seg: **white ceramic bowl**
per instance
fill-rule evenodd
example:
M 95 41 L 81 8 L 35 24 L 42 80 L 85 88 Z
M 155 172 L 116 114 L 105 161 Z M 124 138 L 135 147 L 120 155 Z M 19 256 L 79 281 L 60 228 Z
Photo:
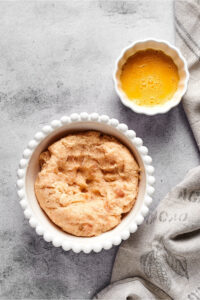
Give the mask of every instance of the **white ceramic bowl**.
M 65 116 L 58 120 L 52 121 L 50 125 L 44 126 L 41 131 L 37 132 L 24 151 L 23 156 L 19 164 L 17 185 L 18 189 L 18 194 L 20 198 L 20 203 L 24 211 L 25 217 L 29 219 L 30 227 L 34 227 L 38 235 L 42 235 L 47 242 L 52 242 L 55 247 L 61 246 L 65 250 L 72 250 L 77 253 L 81 251 L 88 253 L 92 251 L 98 252 L 103 249 L 109 249 L 114 245 L 118 245 L 123 240 L 127 239 L 131 233 L 136 231 L 139 224 L 143 223 L 144 217 L 148 211 L 148 206 L 152 201 L 151 195 L 154 191 L 153 185 L 155 180 L 153 176 L 154 169 L 151 164 L 152 160 L 150 156 L 147 155 L 148 149 L 142 145 L 142 140 L 138 138 L 133 130 L 128 130 L 127 124 L 119 124 L 118 120 L 112 119 L 105 115 L 99 115 L 95 113 L 90 114 L 86 113 L 76 114 L 69 116 Z M 55 141 L 73 131 L 82 131 L 85 130 L 97 130 L 114 136 L 123 142 L 132 151 L 140 166 L 141 170 L 141 177 L 138 196 L 135 204 L 133 208 L 117 227 L 107 232 L 95 237 L 86 238 L 73 236 L 64 232 L 52 223 L 40 207 L 36 198 L 34 191 L 34 183 L 39 170 L 39 154 L 43 151 L 51 144 Z
M 123 104 L 138 113 L 142 113 L 148 115 L 152 115 L 164 113 L 168 112 L 172 108 L 176 106 L 180 103 L 181 99 L 186 92 L 189 78 L 189 74 L 186 62 L 179 49 L 174 46 L 172 46 L 169 42 L 161 40 L 151 39 L 146 40 L 138 41 L 124 49 L 119 57 L 116 61 L 115 68 L 113 75 L 115 89 Z M 123 91 L 121 87 L 121 83 L 120 78 L 122 68 L 128 58 L 137 52 L 142 50 L 149 49 L 149 48 L 163 51 L 167 55 L 171 57 L 178 68 L 179 77 L 180 77 L 178 88 L 174 95 L 172 99 L 168 101 L 164 104 L 150 107 L 146 106 L 141 106 L 137 105 L 134 101 L 130 101 L 130 100 Z

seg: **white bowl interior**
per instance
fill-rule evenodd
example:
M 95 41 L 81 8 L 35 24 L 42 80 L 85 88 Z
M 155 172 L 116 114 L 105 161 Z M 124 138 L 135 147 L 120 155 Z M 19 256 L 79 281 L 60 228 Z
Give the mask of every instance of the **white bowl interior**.
M 63 241 L 66 241 L 70 245 L 76 243 L 80 246 L 84 245 L 86 242 L 93 246 L 105 239 L 108 240 L 111 236 L 120 234 L 127 226 L 129 224 L 133 221 L 143 205 L 146 192 L 146 176 L 144 164 L 141 156 L 131 141 L 123 134 L 113 127 L 106 124 L 90 121 L 85 122 L 78 122 L 66 124 L 59 128 L 54 131 L 50 134 L 43 140 L 39 144 L 34 151 L 30 159 L 27 169 L 25 178 L 25 182 L 26 198 L 31 208 L 34 215 L 39 222 L 46 231 L 52 233 L 52 235 Z M 115 228 L 111 230 L 96 237 L 87 238 L 81 237 L 77 237 L 63 232 L 60 228 L 53 224 L 40 207 L 36 198 L 34 190 L 34 186 L 35 180 L 40 169 L 39 166 L 39 155 L 51 144 L 62 137 L 66 136 L 68 133 L 75 132 L 85 131 L 86 130 L 96 130 L 113 136 L 120 140 L 124 144 L 128 147 L 135 157 L 140 167 L 141 171 L 141 177 L 138 196 L 135 204 L 132 210 L 125 216 L 120 224 Z
M 125 105 L 131 108 L 135 111 L 140 113 L 153 114 L 165 112 L 179 103 L 187 88 L 188 76 L 187 65 L 179 50 L 165 42 L 153 40 L 147 40 L 147 41 L 135 43 L 134 45 L 126 49 L 122 54 L 119 60 L 117 61 L 116 70 L 114 73 L 115 86 L 118 94 L 122 101 Z M 120 77 L 123 66 L 129 57 L 133 55 L 137 52 L 143 50 L 149 49 L 149 48 L 163 51 L 164 53 L 172 58 L 178 69 L 179 77 L 180 77 L 178 86 L 177 90 L 173 96 L 173 98 L 165 103 L 165 104 L 153 106 L 152 107 L 146 106 L 140 106 L 135 103 L 128 98 L 122 89 L 121 84 Z

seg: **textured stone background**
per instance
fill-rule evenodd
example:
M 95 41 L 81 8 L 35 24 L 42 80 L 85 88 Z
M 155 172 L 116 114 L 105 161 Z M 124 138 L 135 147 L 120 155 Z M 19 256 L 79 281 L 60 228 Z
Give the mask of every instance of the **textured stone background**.
M 142 137 L 153 158 L 157 177 L 155 198 L 152 209 L 171 187 L 181 180 L 187 171 L 198 163 L 197 149 L 181 105 L 164 115 L 149 117 L 135 114 L 120 103 L 113 89 L 112 74 L 114 63 L 122 48 L 135 40 L 151 36 L 174 41 L 172 1 L 53 1 L 0 1 L 0 108 L 1 112 L 0 123 L 1 132 L 0 155 L 0 185 L 1 189 L 0 220 L 0 299 L 89 299 L 99 290 L 108 284 L 116 248 L 96 254 L 76 254 L 53 247 L 38 237 L 23 216 L 16 194 L 16 171 L 23 149 L 38 129 L 51 120 L 66 114 L 83 111 L 104 113 L 126 123 Z

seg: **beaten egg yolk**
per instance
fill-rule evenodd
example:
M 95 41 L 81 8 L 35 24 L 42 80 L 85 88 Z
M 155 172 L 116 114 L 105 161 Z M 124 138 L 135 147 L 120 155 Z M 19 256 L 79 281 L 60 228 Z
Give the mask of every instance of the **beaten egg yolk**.
M 129 57 L 122 69 L 120 79 L 122 88 L 124 92 L 130 100 L 141 106 L 152 106 L 156 105 L 163 104 L 171 99 L 176 91 L 178 86 L 179 78 L 177 66 L 176 66 L 171 57 L 168 56 L 159 50 L 147 49 L 148 50 L 140 51 L 136 52 L 133 56 Z

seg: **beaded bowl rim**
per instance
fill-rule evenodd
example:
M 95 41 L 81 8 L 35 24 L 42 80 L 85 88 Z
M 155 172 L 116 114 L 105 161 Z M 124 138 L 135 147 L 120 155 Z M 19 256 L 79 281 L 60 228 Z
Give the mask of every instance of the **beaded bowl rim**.
M 17 173 L 17 193 L 20 199 L 20 204 L 24 212 L 24 215 L 29 221 L 30 226 L 34 228 L 37 234 L 43 236 L 44 240 L 48 242 L 52 242 L 55 247 L 61 246 L 65 251 L 72 250 L 76 253 L 82 251 L 85 253 L 89 253 L 92 251 L 99 252 L 103 249 L 109 249 L 115 245 L 119 245 L 121 241 L 129 238 L 130 234 L 135 232 L 140 224 L 142 223 L 149 210 L 149 206 L 152 201 L 152 195 L 154 192 L 155 177 L 153 176 L 154 170 L 151 157 L 149 156 L 147 147 L 143 146 L 143 142 L 141 138 L 136 137 L 135 131 L 129 130 L 127 125 L 123 123 L 119 123 L 118 119 L 110 118 L 106 115 L 100 115 L 97 113 L 93 113 L 89 114 L 85 112 L 79 113 L 81 114 L 74 113 L 69 116 L 64 116 L 57 120 L 53 120 L 50 124 L 45 126 L 35 134 L 34 138 L 29 142 L 27 147 L 23 153 L 23 157 L 20 161 Z M 51 133 L 64 125 L 79 122 L 88 122 L 105 123 L 106 124 L 116 129 L 128 139 L 133 145 L 136 148 L 143 163 L 146 177 L 145 193 L 142 206 L 133 221 L 132 219 L 128 227 L 123 230 L 119 235 L 114 235 L 107 240 L 96 243 L 94 245 L 90 243 L 84 243 L 84 245 L 80 245 L 76 241 L 68 243 L 58 238 L 54 233 L 50 232 L 43 226 L 34 213 L 30 205 L 26 192 L 26 175 L 30 160 L 34 152 L 40 143 Z M 88 239 L 92 240 L 93 236 Z

